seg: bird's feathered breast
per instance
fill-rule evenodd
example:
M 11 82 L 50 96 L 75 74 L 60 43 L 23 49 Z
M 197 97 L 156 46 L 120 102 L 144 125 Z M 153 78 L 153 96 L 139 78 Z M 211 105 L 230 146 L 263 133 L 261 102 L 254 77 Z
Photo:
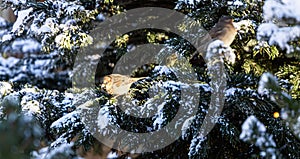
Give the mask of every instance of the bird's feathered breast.
M 225 45 L 229 46 L 233 41 L 237 33 L 237 31 L 234 26 L 233 23 L 232 19 L 228 17 L 222 17 L 218 22 L 209 32 L 209 34 L 213 40 L 219 40 L 223 41 Z

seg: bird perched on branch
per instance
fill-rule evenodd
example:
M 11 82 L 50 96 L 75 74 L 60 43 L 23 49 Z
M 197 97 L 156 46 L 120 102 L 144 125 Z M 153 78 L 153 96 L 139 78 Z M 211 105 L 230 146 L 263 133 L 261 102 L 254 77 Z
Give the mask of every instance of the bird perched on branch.
M 132 84 L 137 81 L 145 78 L 146 77 L 134 78 L 125 75 L 117 74 L 109 74 L 111 75 L 107 75 L 101 78 L 100 81 L 102 83 L 101 86 L 102 89 L 106 90 L 106 92 L 115 96 L 123 95 L 127 93 L 129 90 Z
M 4 19 L 10 23 L 14 23 L 16 20 L 16 15 L 15 15 L 13 10 L 11 9 L 13 8 L 7 7 L 9 8 L 4 8 L 0 7 L 0 17 L 4 18 Z M 0 0 L 0 6 L 2 2 Z
M 230 46 L 234 39 L 237 33 L 237 29 L 235 27 L 233 23 L 233 21 L 232 17 L 228 16 L 222 16 L 216 24 L 209 32 L 209 34 L 213 40 L 221 40 L 226 46 Z
M 222 16 L 218 21 L 212 28 L 208 33 L 209 36 L 213 41 L 218 40 L 222 41 L 223 42 L 225 46 L 229 47 L 234 40 L 237 33 L 237 29 L 235 27 L 235 23 L 234 25 L 232 17 L 228 16 Z M 205 62 L 203 58 L 203 54 L 204 55 L 208 45 L 204 45 L 208 43 L 206 42 L 212 42 L 208 40 L 210 39 L 202 39 L 201 43 L 205 43 L 202 48 L 198 49 L 203 51 L 205 52 L 200 52 L 201 57 L 200 55 L 199 57 L 199 52 L 196 52 L 191 56 L 190 61 L 191 64 L 195 64 L 197 65 L 204 66 Z

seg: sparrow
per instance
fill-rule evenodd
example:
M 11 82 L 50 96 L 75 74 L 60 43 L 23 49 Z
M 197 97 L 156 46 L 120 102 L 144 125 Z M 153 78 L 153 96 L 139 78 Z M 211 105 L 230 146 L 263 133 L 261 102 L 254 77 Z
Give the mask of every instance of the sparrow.
M 221 40 L 226 46 L 230 46 L 234 39 L 237 33 L 237 29 L 235 27 L 233 23 L 233 19 L 229 16 L 222 16 L 219 20 L 217 24 L 209 31 L 209 34 L 213 40 Z
M 143 79 L 147 77 L 133 78 L 125 75 L 117 74 L 109 74 L 111 75 L 107 75 L 101 78 L 100 81 L 102 83 L 101 86 L 102 89 L 106 90 L 106 92 L 114 96 L 118 96 L 126 94 L 129 90 L 132 84 L 137 81 Z
M 234 40 L 235 37 L 237 33 L 237 30 L 233 21 L 232 17 L 223 15 L 218 21 L 212 28 L 208 33 L 209 36 L 213 41 L 218 40 L 222 41 L 225 46 L 229 47 Z M 205 60 L 203 59 L 204 55 L 204 53 L 203 52 L 199 54 L 200 53 L 196 52 L 191 56 L 190 60 L 189 60 L 191 64 L 197 64 L 195 65 L 205 66 Z M 198 50 L 206 50 L 207 45 L 202 45 L 205 47 Z M 204 41 L 204 42 L 205 43 L 207 41 Z M 202 39 L 205 40 L 206 40 L 207 39 Z
M 14 10 L 13 12 L 12 8 L 8 7 L 9 8 L 0 8 L 0 17 L 1 17 L 10 23 L 14 23 L 16 20 L 17 19 L 15 13 L 14 15 Z M 1 5 L 1 0 L 0 3 Z

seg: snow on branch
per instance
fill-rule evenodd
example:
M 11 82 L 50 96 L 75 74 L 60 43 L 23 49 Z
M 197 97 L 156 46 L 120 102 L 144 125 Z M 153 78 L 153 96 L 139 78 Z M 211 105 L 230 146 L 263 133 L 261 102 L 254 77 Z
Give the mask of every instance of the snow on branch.
M 270 21 L 274 19 L 279 19 L 286 20 L 285 22 L 289 22 L 287 20 L 292 20 L 295 22 L 300 22 L 300 12 L 299 8 L 300 4 L 300 1 L 296 0 L 267 0 L 263 8 L 264 12 L 264 18 L 266 21 Z M 289 21 L 291 22 L 293 21 Z
M 300 1 L 296 0 L 267 0 L 263 8 L 264 12 L 264 20 L 267 22 L 262 24 L 258 27 L 257 35 L 257 39 L 261 41 L 268 40 L 269 44 L 274 45 L 278 45 L 281 49 L 285 49 L 287 53 L 292 53 L 298 51 L 300 51 L 300 47 L 291 43 L 291 42 L 300 40 L 300 12 L 299 8 L 300 6 Z
M 278 151 L 276 149 L 276 144 L 274 140 L 273 141 L 273 136 L 267 133 L 265 125 L 259 121 L 256 117 L 252 115 L 253 116 L 248 117 L 242 126 L 242 131 L 240 135 L 240 139 L 246 142 L 249 142 L 254 144 L 261 149 L 260 156 L 262 157 L 271 158 L 275 158 L 279 156 L 280 155 Z
M 208 62 L 215 62 L 216 59 L 214 58 L 219 58 L 219 59 L 222 63 L 223 61 L 222 57 L 223 58 L 228 62 L 231 63 L 235 63 L 235 60 L 236 56 L 233 51 L 230 47 L 225 46 L 223 42 L 219 40 L 215 40 L 208 46 L 207 53 L 205 57 Z

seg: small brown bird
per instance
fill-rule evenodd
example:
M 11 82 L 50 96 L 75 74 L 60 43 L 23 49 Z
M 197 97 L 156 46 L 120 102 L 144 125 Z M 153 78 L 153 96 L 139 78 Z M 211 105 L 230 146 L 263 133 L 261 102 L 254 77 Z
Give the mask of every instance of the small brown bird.
M 209 31 L 209 34 L 213 40 L 219 40 L 223 41 L 223 42 L 226 46 L 230 46 L 234 39 L 237 33 L 237 31 L 235 27 L 234 28 L 233 19 L 229 16 L 222 16 L 219 20 L 217 24 Z
M 230 16 L 222 16 L 212 29 L 208 32 L 210 37 L 213 41 L 217 40 L 221 40 L 224 44 L 224 45 L 229 47 L 234 40 L 237 33 L 237 30 L 234 25 L 233 20 Z M 201 46 L 204 48 L 199 48 L 197 49 L 204 51 L 199 53 L 197 52 L 196 52 L 191 56 L 190 61 L 191 64 L 195 64 L 197 65 L 204 66 L 205 64 L 205 62 L 203 58 L 205 53 L 204 53 L 207 48 L 207 42 L 213 42 L 208 39 L 203 39 L 202 43 L 205 43 L 205 45 Z
M 16 20 L 16 15 L 15 15 L 13 10 L 11 10 L 13 9 L 9 7 L 7 8 L 0 8 L 0 17 L 4 18 L 4 19 L 10 23 L 14 23 Z
M 137 78 L 133 78 L 125 75 L 117 74 L 109 74 L 111 75 L 107 75 L 101 78 L 100 82 L 102 83 L 101 86 L 101 88 L 106 90 L 107 92 L 108 93 L 113 95 L 116 96 L 122 95 L 126 94 L 129 90 L 132 84 L 137 81 L 145 78 L 146 77 Z

